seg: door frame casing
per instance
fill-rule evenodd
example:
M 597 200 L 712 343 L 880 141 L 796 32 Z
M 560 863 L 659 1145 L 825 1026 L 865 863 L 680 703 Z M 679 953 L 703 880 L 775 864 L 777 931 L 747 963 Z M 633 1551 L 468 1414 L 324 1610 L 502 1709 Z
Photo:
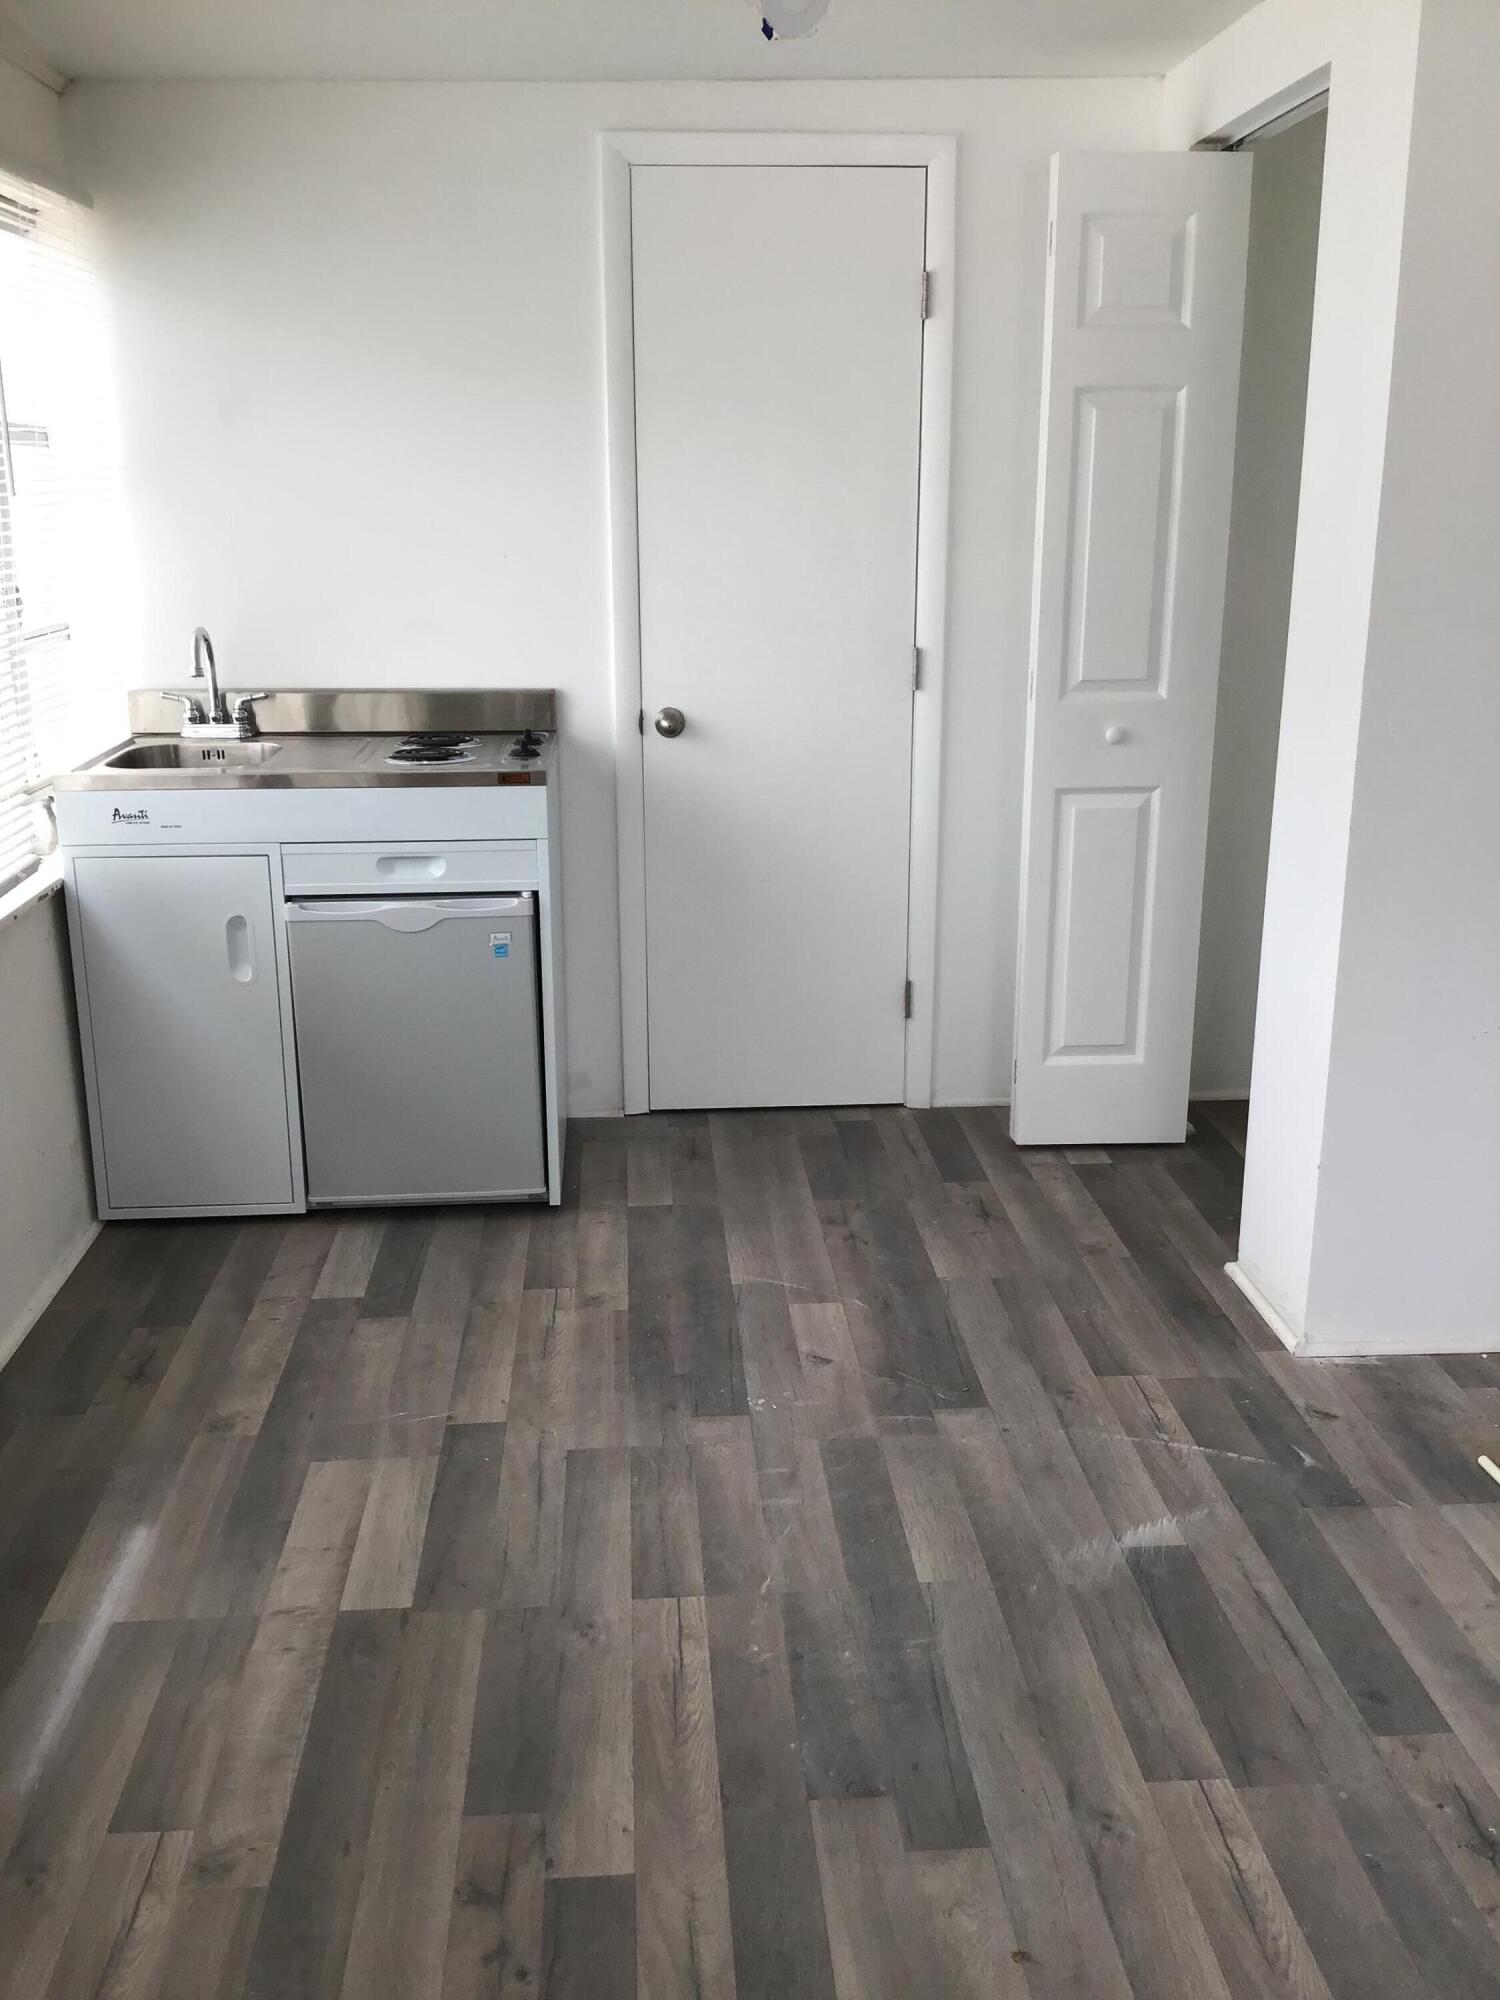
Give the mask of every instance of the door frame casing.
M 931 284 L 923 332 L 915 624 L 922 676 L 913 700 L 906 963 L 913 1001 L 905 1032 L 904 1102 L 919 1108 L 932 1103 L 935 1030 L 955 304 L 957 141 L 952 135 L 648 131 L 607 131 L 600 135 L 609 522 L 624 1110 L 629 1114 L 649 1111 L 645 810 L 635 416 L 631 172 L 633 166 L 902 166 L 926 172 L 926 265 Z

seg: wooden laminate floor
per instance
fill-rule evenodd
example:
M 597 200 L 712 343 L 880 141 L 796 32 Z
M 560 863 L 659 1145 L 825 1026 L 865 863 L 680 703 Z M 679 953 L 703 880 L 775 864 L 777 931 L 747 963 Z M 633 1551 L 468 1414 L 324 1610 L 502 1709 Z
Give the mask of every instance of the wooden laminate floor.
M 1186 1149 L 1018 1153 L 998 1112 L 692 1115 L 577 1127 L 565 1209 L 415 1212 L 109 1229 L 0 1379 L 0 1993 L 8 2000 L 303 2000 L 600 2000 L 738 1995 L 740 2000 L 1249 2000 L 1471 2000 L 1500 1993 L 1500 1492 L 1474 1464 L 1500 1437 L 1500 1367 L 1482 1358 L 1319 1368 L 1290 1361 L 1225 1281 L 1240 1165 L 1236 1115 L 1204 1106 Z

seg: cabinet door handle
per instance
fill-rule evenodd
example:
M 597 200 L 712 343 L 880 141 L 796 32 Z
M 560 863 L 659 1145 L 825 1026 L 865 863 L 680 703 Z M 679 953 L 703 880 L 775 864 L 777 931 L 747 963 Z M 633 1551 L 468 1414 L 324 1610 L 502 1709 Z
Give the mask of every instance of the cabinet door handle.
M 253 938 L 249 921 L 244 915 L 237 914 L 228 918 L 225 928 L 227 957 L 231 976 L 239 983 L 249 983 L 254 979 Z

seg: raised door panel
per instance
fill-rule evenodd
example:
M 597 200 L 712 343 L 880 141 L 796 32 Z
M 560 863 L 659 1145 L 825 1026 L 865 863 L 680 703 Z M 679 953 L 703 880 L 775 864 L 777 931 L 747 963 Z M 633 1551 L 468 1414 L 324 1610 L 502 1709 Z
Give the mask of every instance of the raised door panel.
M 1069 600 L 1066 691 L 1161 692 L 1166 668 L 1172 554 L 1177 542 L 1184 395 L 1171 389 L 1091 388 L 1080 391 L 1076 416 L 1077 461 L 1074 474 L 1071 539 L 1066 582 Z
M 79 859 L 73 866 L 84 984 L 85 1040 L 107 1204 L 111 1210 L 235 1209 L 292 1205 L 294 1191 L 269 864 L 260 856 L 132 856 Z
M 1082 305 L 1078 322 L 1085 328 L 1155 327 L 1174 328 L 1191 325 L 1198 220 L 1196 213 L 1169 209 L 1161 212 L 1109 213 L 1091 207 L 1082 214 Z
M 1052 909 L 1048 1052 L 1050 1057 L 1129 1057 L 1138 1053 L 1144 1010 L 1156 796 L 1148 791 L 1059 793 L 1055 850 L 1056 880 Z

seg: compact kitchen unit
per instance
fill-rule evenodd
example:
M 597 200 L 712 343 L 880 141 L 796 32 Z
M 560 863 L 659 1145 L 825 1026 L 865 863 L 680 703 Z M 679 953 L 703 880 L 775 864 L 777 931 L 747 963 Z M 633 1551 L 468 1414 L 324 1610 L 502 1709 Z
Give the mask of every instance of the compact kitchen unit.
M 55 783 L 99 1213 L 105 1219 L 300 1212 L 310 1207 L 411 1202 L 560 1201 L 565 1123 L 554 694 L 550 691 L 283 691 L 235 710 L 245 737 L 211 741 L 177 729 L 176 696 L 131 694 L 132 741 Z

